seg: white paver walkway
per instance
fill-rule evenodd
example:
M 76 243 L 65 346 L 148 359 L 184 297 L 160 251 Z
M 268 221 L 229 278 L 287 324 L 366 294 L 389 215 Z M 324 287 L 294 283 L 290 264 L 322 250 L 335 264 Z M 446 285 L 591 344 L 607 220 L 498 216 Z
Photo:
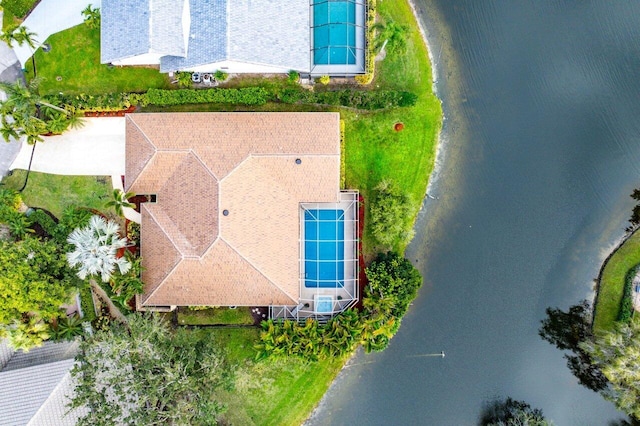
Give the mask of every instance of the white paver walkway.
M 36 47 L 39 47 L 51 35 L 77 25 L 83 23 L 84 19 L 81 13 L 90 3 L 95 8 L 101 7 L 101 0 L 42 0 L 25 20 L 23 24 L 29 31 L 36 34 L 35 39 L 37 40 Z M 19 60 L 23 67 L 28 59 L 32 56 L 33 52 L 30 47 L 25 45 L 21 46 L 13 46 Z
M 109 176 L 120 176 L 125 174 L 125 117 L 84 118 L 85 124 L 81 129 L 70 130 L 59 136 L 44 137 L 45 141 L 37 144 L 32 164 L 31 170 L 53 174 L 74 175 Z M 27 169 L 32 147 L 24 141 L 21 150 L 9 169 Z

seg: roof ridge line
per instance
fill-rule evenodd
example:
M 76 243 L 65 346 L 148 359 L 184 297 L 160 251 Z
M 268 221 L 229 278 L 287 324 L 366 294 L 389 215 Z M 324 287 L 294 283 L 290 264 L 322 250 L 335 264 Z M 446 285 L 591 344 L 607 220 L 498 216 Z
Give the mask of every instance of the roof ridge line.
M 223 241 L 224 241 L 226 245 L 239 255 L 238 256 L 246 262 L 252 267 L 261 275 L 266 278 L 271 285 L 276 288 L 285 295 L 295 302 L 300 301 L 290 295 L 288 292 L 283 289 L 278 285 L 268 276 L 252 262 L 244 256 L 232 245 L 221 235 L 218 237 Z
M 192 148 L 189 148 L 189 152 L 193 154 L 195 158 L 199 161 L 205 170 L 217 181 L 218 185 L 220 184 L 220 180 L 209 167 L 200 157 L 197 152 L 197 151 Z
M 127 120 L 136 128 L 143 137 L 146 142 L 152 147 L 154 151 L 150 157 L 146 162 L 136 177 L 132 182 L 128 184 L 128 188 L 132 188 L 135 183 L 137 182 L 149 163 L 155 156 L 158 152 L 158 148 L 151 140 L 148 136 L 138 124 L 131 116 L 131 114 L 127 114 L 124 119 Z M 125 122 L 125 148 L 126 146 L 126 138 L 127 140 L 126 134 L 126 120 Z M 125 164 L 126 167 L 126 161 Z

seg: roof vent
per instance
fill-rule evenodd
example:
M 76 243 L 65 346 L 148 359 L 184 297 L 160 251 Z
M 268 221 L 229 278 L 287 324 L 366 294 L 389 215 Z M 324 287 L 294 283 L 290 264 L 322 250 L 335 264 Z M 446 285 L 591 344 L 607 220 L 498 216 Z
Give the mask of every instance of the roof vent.
M 224 211 L 223 209 L 223 214 L 224 216 L 228 216 L 229 215 L 229 211 L 225 209 Z
M 298 157 L 295 161 L 295 163 L 299 165 L 300 164 L 302 163 L 302 160 L 299 158 Z

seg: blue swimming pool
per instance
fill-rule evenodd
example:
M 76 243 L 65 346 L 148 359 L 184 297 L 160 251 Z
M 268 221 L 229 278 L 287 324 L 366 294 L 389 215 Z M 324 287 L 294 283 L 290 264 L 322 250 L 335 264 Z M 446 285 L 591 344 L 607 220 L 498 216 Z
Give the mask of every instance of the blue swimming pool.
M 314 210 L 305 210 L 304 217 L 304 247 L 305 287 L 313 287 L 330 288 L 343 287 L 344 283 L 344 210 L 334 210 L 316 209 Z
M 356 64 L 356 5 L 355 1 L 327 0 L 314 0 L 312 4 L 313 14 L 313 48 L 314 64 L 330 65 L 335 64 Z

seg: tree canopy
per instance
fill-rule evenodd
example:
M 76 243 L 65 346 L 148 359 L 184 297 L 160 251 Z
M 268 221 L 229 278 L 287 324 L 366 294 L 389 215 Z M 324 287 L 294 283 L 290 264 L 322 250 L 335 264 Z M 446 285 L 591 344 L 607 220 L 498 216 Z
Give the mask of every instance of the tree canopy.
M 547 317 L 541 321 L 542 325 L 538 332 L 541 337 L 561 350 L 567 350 L 573 353 L 563 355 L 567 361 L 567 366 L 582 385 L 596 392 L 606 391 L 609 382 L 598 366 L 594 364 L 589 353 L 582 348 L 581 344 L 592 340 L 593 336 L 590 323 L 591 311 L 588 301 L 583 301 L 578 304 L 570 307 L 566 313 L 558 308 L 546 308 Z
M 545 419 L 541 410 L 532 408 L 528 403 L 507 397 L 505 400 L 494 400 L 484 406 L 478 426 L 551 426 L 553 423 Z
M 581 346 L 591 357 L 593 361 L 601 370 L 611 384 L 613 392 L 604 393 L 605 397 L 613 402 L 618 408 L 636 419 L 640 421 L 640 323 L 636 320 L 632 320 L 629 324 L 619 323 L 614 331 L 605 333 L 593 341 L 583 342 Z
M 14 347 L 26 349 L 38 344 L 48 337 L 40 324 L 62 316 L 60 306 L 70 301 L 74 283 L 60 249 L 53 241 L 45 241 L 26 235 L 23 240 L 14 242 L 0 241 L 0 299 L 2 306 L 0 310 L 0 334 L 8 336 Z
M 230 388 L 232 381 L 232 372 L 212 340 L 199 338 L 193 331 L 180 328 L 172 332 L 158 316 L 134 314 L 128 317 L 128 327 L 114 323 L 106 330 L 98 331 L 82 343 L 78 362 L 72 371 L 76 386 L 71 408 L 85 407 L 90 409 L 80 420 L 79 425 L 101 426 L 127 424 L 146 425 L 212 425 L 223 408 L 216 400 L 216 391 L 222 387 Z

